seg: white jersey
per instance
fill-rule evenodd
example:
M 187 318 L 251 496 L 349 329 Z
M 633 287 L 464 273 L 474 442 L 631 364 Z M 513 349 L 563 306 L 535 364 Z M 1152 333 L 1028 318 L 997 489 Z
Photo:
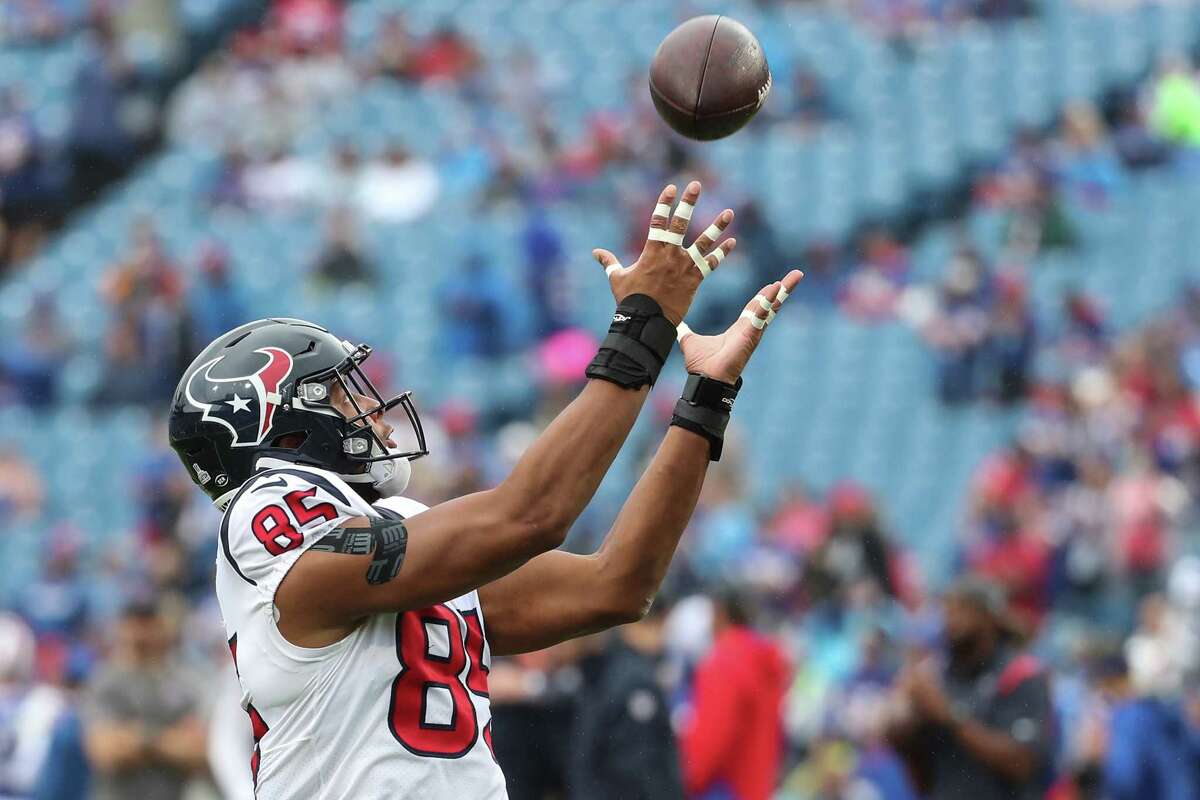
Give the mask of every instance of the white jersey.
M 57 690 L 46 686 L 10 687 L 0 691 L 0 800 L 9 800 L 31 796 L 49 751 L 55 726 L 66 707 L 63 697 Z
M 491 717 L 487 689 L 490 654 L 477 592 L 419 610 L 373 615 L 342 641 L 322 648 L 303 648 L 288 642 L 278 629 L 273 597 L 287 571 L 308 548 L 346 519 L 359 516 L 410 517 L 426 509 L 415 501 L 393 497 L 370 506 L 336 475 L 317 469 L 263 458 L 259 472 L 241 488 L 228 507 L 221 525 L 216 575 L 217 594 L 242 688 L 242 705 L 250 715 L 256 744 L 251 761 L 258 800 L 329 800 L 506 798 L 504 778 L 491 750 Z

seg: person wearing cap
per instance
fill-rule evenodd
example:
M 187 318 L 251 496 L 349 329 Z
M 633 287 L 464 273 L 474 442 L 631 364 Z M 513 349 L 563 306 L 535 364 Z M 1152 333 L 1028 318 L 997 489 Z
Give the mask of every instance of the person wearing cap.
M 206 690 L 204 682 L 172 657 L 172 637 L 166 617 L 153 598 L 135 598 L 124 607 L 117 628 L 117 642 L 108 663 L 100 669 L 86 689 L 83 704 L 84 746 L 94 772 L 94 800 L 180 800 L 191 778 L 206 768 L 205 728 L 200 715 Z
M 945 654 L 943 659 L 926 659 L 907 667 L 897 684 L 894 720 L 889 727 L 889 738 L 905 761 L 912 776 L 930 800 L 970 797 L 975 800 L 1031 800 L 1042 797 L 1049 782 L 1055 734 L 1048 677 L 1037 659 L 1020 651 L 1020 628 L 1009 615 L 1003 590 L 996 585 L 973 576 L 959 580 L 943 598 Z

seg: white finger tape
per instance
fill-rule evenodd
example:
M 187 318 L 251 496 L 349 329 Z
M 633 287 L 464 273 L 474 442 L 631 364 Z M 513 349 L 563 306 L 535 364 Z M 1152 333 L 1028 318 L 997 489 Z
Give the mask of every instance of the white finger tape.
M 768 310 L 768 314 L 765 322 L 768 326 L 775 318 L 777 312 L 774 309 Z
M 684 234 L 652 227 L 649 230 L 647 238 L 651 240 L 664 242 L 678 246 L 682 246 Z
M 677 327 L 677 341 L 682 341 L 687 336 L 692 334 L 693 332 L 687 324 L 686 322 L 681 322 Z
M 721 248 L 716 248 L 710 255 L 715 259 L 718 265 L 722 262 L 726 254 L 725 250 Z
M 658 203 L 655 207 L 653 214 L 654 217 L 659 217 L 667 219 L 671 216 L 671 205 L 664 203 Z
M 712 271 L 706 259 L 701 254 L 695 243 L 687 248 L 687 252 L 702 275 L 702 277 L 707 277 Z
M 789 294 L 787 289 L 781 285 L 777 298 L 781 304 L 788 298 Z
M 715 243 L 717 239 L 723 231 L 723 227 L 715 223 L 713 223 L 702 233 L 700 238 L 705 238 L 711 243 Z
M 690 221 L 695 207 L 692 204 L 685 201 L 680 201 L 675 210 L 673 215 L 686 221 Z
M 742 312 L 740 316 L 750 321 L 750 322 L 756 329 L 761 330 L 766 327 L 767 320 L 758 317 L 753 311 L 747 309 Z
M 606 276 L 610 276 L 614 273 L 622 269 L 622 265 L 618 262 L 615 262 L 605 267 Z
M 767 299 L 763 294 L 757 294 L 754 299 L 757 300 L 762 310 L 770 312 L 772 309 L 772 302 Z

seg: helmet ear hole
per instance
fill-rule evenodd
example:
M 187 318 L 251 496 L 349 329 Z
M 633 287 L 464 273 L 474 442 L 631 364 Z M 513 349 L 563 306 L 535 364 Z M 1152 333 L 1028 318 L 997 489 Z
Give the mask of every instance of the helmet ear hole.
M 307 432 L 295 432 L 281 435 L 275 438 L 272 442 L 272 446 L 275 447 L 294 450 L 301 448 L 307 438 Z

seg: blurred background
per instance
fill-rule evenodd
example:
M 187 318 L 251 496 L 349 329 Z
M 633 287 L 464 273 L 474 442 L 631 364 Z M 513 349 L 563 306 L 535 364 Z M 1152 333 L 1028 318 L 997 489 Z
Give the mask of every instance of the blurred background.
M 368 365 L 377 384 L 416 392 L 433 453 L 416 464 L 411 496 L 430 504 L 498 482 L 538 431 L 576 392 L 612 304 L 590 249 L 602 245 L 630 258 L 640 247 L 651 200 L 665 181 L 703 180 L 700 218 L 733 205 L 739 250 L 705 286 L 688 320 L 697 331 L 723 328 L 754 289 L 798 265 L 808 276 L 749 368 L 724 459 L 713 468 L 656 613 L 638 625 L 491 666 L 496 751 L 516 798 L 876 798 L 955 797 L 1200 798 L 1200 181 L 1200 8 L 1188 1 L 926 0 L 624 2 L 592 0 L 4 0 L 0 5 L 0 747 L 0 798 L 249 798 L 249 739 L 211 586 L 219 515 L 189 481 L 164 440 L 166 403 L 182 370 L 209 339 L 243 321 L 270 315 L 309 318 L 378 350 Z M 732 14 L 760 37 L 775 76 L 769 102 L 745 131 L 700 145 L 674 137 L 654 115 L 645 81 L 654 47 L 678 22 L 700 12 Z M 665 428 L 685 373 L 672 367 L 567 546 L 584 551 L 597 545 Z M 179 743 L 172 761 L 124 761 L 111 744 L 132 723 Z M 971 726 L 1003 732 L 1020 757 L 987 757 L 969 742 Z M 914 754 L 901 723 L 931 732 Z

